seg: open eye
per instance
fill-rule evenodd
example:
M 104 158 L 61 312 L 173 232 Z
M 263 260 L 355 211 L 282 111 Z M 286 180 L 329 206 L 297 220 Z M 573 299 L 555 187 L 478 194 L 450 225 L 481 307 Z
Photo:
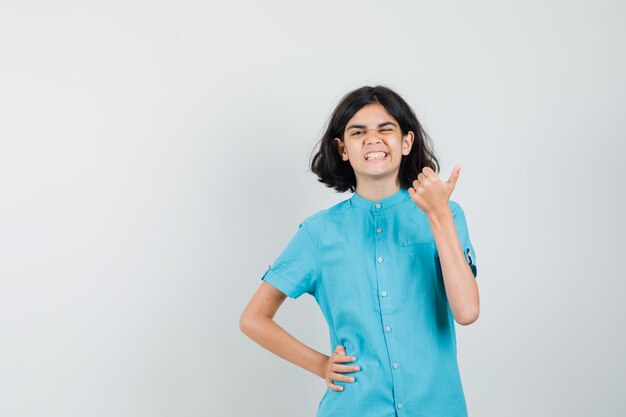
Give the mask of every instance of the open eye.
M 363 132 L 362 130 L 356 130 L 358 131 L 353 131 L 352 135 L 356 135 Z

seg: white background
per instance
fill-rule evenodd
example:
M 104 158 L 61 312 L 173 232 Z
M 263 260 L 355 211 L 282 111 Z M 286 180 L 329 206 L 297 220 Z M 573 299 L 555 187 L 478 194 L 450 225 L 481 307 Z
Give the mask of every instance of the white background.
M 343 94 L 361 86 L 382 84 L 394 89 L 410 103 L 433 140 L 445 180 L 458 162 L 464 165 L 452 198 L 463 206 L 477 257 L 482 315 L 471 327 L 456 326 L 460 368 L 470 416 L 619 416 L 626 407 L 624 231 L 626 67 L 626 3 L 621 1 L 417 2 L 411 1 L 221 2 L 195 1 L 51 2 L 0 2 L 0 414 L 4 417 L 313 416 L 326 386 L 323 380 L 271 354 L 239 332 L 238 319 L 268 265 L 277 257 L 304 218 L 351 196 L 324 187 L 309 170 L 309 159 L 335 105 Z M 313 298 L 306 295 L 295 301 L 288 298 L 275 319 L 300 340 L 328 355 L 329 341 L 325 322 Z

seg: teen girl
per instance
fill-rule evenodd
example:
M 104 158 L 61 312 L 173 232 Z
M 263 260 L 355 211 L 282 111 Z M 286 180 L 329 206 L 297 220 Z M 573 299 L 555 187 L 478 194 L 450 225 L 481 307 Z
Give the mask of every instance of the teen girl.
M 456 166 L 446 182 L 438 178 L 439 165 L 427 136 L 411 108 L 398 94 L 387 88 L 366 86 L 346 94 L 335 110 L 310 166 L 321 182 L 339 192 L 352 191 L 352 197 L 302 220 L 293 238 L 262 277 L 263 281 L 242 314 L 239 327 L 250 338 L 275 354 L 325 379 L 327 388 L 317 410 L 317 417 L 390 417 L 395 416 L 428 417 L 465 417 L 467 413 L 456 353 L 455 321 L 463 326 L 473 323 L 479 316 L 476 258 L 461 205 L 449 199 L 459 177 L 461 165 Z M 294 338 L 272 319 L 287 296 L 296 299 L 305 292 L 315 297 L 329 327 L 331 356 L 312 349 Z

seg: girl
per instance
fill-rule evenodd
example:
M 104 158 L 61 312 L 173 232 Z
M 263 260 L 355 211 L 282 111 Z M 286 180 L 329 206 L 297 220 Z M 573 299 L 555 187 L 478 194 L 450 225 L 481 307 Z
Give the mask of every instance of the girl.
M 292 239 L 261 278 L 262 282 L 240 317 L 240 329 L 253 340 L 277 355 L 325 379 L 327 388 L 318 406 L 317 417 L 439 417 L 466 417 L 467 413 L 456 353 L 455 321 L 463 326 L 473 323 L 479 315 L 476 259 L 462 207 L 449 198 L 458 180 L 461 166 L 457 165 L 446 182 L 438 178 L 439 165 L 426 134 L 409 105 L 395 92 L 383 86 L 364 86 L 344 96 L 333 113 L 310 166 L 321 182 L 341 193 L 350 189 L 352 197 L 302 220 Z M 329 327 L 331 356 L 327 356 L 299 342 L 272 319 L 287 296 L 296 299 L 305 292 L 315 297 Z

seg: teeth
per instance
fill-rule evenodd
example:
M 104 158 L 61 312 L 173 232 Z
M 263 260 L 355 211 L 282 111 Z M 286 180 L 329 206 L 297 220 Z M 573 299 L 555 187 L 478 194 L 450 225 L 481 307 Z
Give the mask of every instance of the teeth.
M 371 159 L 375 159 L 384 158 L 386 155 L 386 153 L 382 152 L 376 152 L 374 153 L 370 153 L 366 155 L 366 159 L 370 160 Z

